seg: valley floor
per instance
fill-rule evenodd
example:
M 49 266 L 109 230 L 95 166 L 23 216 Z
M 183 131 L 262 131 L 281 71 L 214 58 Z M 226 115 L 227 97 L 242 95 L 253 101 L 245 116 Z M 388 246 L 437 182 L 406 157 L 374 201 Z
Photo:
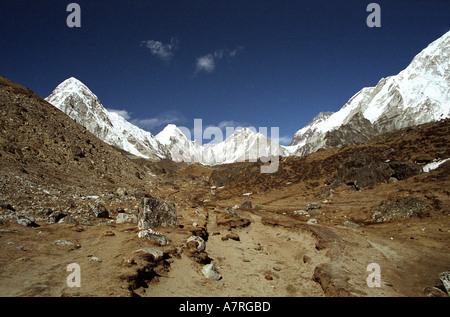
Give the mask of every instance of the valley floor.
M 138 238 L 136 224 L 117 224 L 107 219 L 97 220 L 95 225 L 52 224 L 38 223 L 40 227 L 25 227 L 15 223 L 3 221 L 0 227 L 0 296 L 142 296 L 149 297 L 192 296 L 199 297 L 234 296 L 238 297 L 377 296 L 445 296 L 438 274 L 449 269 L 450 257 L 450 212 L 433 212 L 425 217 L 412 217 L 386 223 L 369 224 L 343 223 L 347 219 L 358 221 L 359 210 L 379 202 L 381 197 L 392 190 L 399 192 L 410 187 L 408 181 L 391 184 L 379 184 L 370 190 L 358 192 L 345 188 L 337 189 L 332 196 L 321 200 L 321 208 L 309 217 L 295 214 L 315 197 L 299 183 L 269 192 L 225 197 L 226 188 L 211 191 L 209 186 L 201 187 L 201 181 L 180 186 L 175 194 L 162 190 L 158 193 L 177 203 L 180 229 L 158 228 L 173 241 L 164 247 Z M 189 252 L 186 241 L 193 233 L 205 237 L 207 255 L 222 276 L 219 281 L 206 279 L 201 272 L 203 265 L 196 255 Z M 66 269 L 70 263 L 79 263 L 81 287 L 68 287 L 67 280 L 71 272 Z M 238 208 L 232 220 L 247 219 L 251 222 L 228 222 L 223 209 L 241 204 L 250 199 L 254 208 Z M 164 252 L 164 260 L 156 263 L 135 251 L 146 247 L 156 248 Z M 380 287 L 369 287 L 367 280 L 372 271 L 368 266 L 372 263 L 379 265 Z M 56 240 L 70 241 L 74 245 L 57 245 Z M 317 224 L 307 224 L 307 220 L 313 217 L 317 220 Z M 235 239 L 225 237 L 231 233 L 235 234 Z

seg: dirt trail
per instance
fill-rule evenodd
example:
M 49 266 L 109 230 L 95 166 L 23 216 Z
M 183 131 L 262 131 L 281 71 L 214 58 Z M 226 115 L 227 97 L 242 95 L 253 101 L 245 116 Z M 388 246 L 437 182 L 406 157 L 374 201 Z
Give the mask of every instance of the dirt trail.
M 242 217 L 251 219 L 251 225 L 244 228 L 235 228 L 230 231 L 225 228 L 217 226 L 215 211 L 209 211 L 207 227 L 209 237 L 206 243 L 206 251 L 214 264 L 222 276 L 221 280 L 217 281 L 205 279 L 201 272 L 202 265 L 193 262 L 185 256 L 173 263 L 167 278 L 160 278 L 158 283 L 152 285 L 148 292 L 148 296 L 199 296 L 203 297 L 220 296 L 270 296 L 323 296 L 323 292 L 319 284 L 311 280 L 316 264 L 326 260 L 324 253 L 315 249 L 315 240 L 309 232 L 295 231 L 281 227 L 265 226 L 261 221 L 261 216 L 254 213 L 246 212 L 239 213 Z M 239 236 L 239 241 L 231 239 L 223 240 L 221 239 L 231 232 Z

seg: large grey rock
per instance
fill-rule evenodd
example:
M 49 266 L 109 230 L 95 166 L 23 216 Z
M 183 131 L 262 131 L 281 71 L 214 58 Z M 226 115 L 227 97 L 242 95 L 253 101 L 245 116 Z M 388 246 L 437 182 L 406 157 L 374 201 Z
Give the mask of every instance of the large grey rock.
M 160 226 L 165 227 L 169 227 L 174 228 L 178 227 L 178 222 L 175 204 L 171 202 L 160 201 L 154 197 L 149 198 L 145 197 L 141 199 L 141 203 L 139 215 L 138 220 L 138 227 L 140 230 L 152 228 Z
M 349 157 L 342 163 L 338 166 L 338 175 L 334 185 L 337 186 L 343 183 L 349 185 L 353 185 L 357 189 L 364 188 L 373 184 L 380 183 L 385 183 L 394 172 L 392 168 L 386 163 L 376 163 L 371 156 L 364 152 L 357 152 Z

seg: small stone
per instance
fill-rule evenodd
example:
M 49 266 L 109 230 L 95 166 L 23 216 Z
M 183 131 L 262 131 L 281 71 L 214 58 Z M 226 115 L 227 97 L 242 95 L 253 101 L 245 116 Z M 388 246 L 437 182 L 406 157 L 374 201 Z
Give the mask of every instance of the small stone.
M 99 218 L 109 218 L 109 213 L 104 205 L 100 204 L 99 204 L 94 208 L 90 210 L 89 209 L 88 215 Z
M 191 236 L 187 239 L 187 243 L 193 242 L 197 245 L 196 247 L 199 252 L 200 250 L 200 252 L 205 250 L 206 246 L 205 242 L 201 237 L 197 236 Z
M 126 196 L 128 194 L 126 189 L 124 188 L 119 187 L 116 191 L 117 195 L 121 197 Z
M 446 290 L 448 295 L 450 295 L 450 271 L 446 271 L 439 274 L 439 277 L 443 284 Z
M 243 208 L 252 209 L 252 202 L 250 201 L 246 201 L 240 205 L 240 208 Z
M 67 215 L 63 213 L 60 211 L 53 211 L 47 218 L 47 223 L 50 224 L 59 222 L 62 219 L 67 216 Z
M 91 257 L 89 261 L 90 262 L 98 262 L 98 263 L 103 261 L 97 257 Z
M 273 270 L 277 271 L 281 271 L 281 268 L 277 267 L 273 267 Z
M 153 258 L 153 260 L 157 262 L 163 258 L 164 254 L 162 251 L 152 248 L 141 248 L 141 249 L 134 251 L 137 252 L 135 253 L 140 252 L 151 255 Z
M 130 258 L 124 257 L 123 259 L 122 257 L 121 264 L 122 266 L 129 267 L 136 264 L 135 260 Z
M 17 220 L 17 223 L 24 226 L 31 226 L 33 222 L 30 219 L 26 218 L 21 218 Z
M 307 212 L 309 210 L 318 209 L 322 206 L 321 205 L 320 203 L 309 203 L 307 205 L 306 203 L 306 208 Z
M 203 266 L 202 271 L 203 274 L 206 278 L 214 280 L 220 280 L 222 277 L 220 273 L 219 273 L 214 265 L 215 264 L 210 263 Z
M 311 214 L 316 214 L 316 215 L 324 213 L 319 209 L 313 209 L 311 210 L 310 211 Z
M 317 224 L 318 223 L 317 219 L 313 218 L 312 218 L 308 220 L 307 223 L 308 224 Z
M 273 277 L 270 275 L 265 275 L 265 279 L 268 280 L 273 280 Z
M 226 235 L 225 238 L 230 239 L 237 241 L 240 241 L 240 239 L 239 235 L 238 235 L 234 233 L 230 233 Z
M 224 212 L 227 214 L 238 216 L 238 215 L 235 210 L 235 208 L 232 208 L 228 207 L 224 209 Z
M 170 243 L 170 239 L 164 235 L 157 231 L 155 231 L 151 229 L 145 229 L 147 230 L 143 230 L 139 231 L 138 236 L 139 238 L 143 238 L 157 242 L 162 245 L 166 245 Z
M 137 215 L 133 214 L 129 214 L 122 212 L 120 214 L 119 212 L 116 218 L 116 223 L 119 224 L 128 223 L 132 223 L 136 224 L 138 223 L 138 219 Z
M 107 230 L 104 232 L 104 236 L 115 236 L 115 233 L 111 230 Z
M 356 228 L 361 226 L 357 224 L 349 221 L 345 221 L 343 222 L 342 223 L 342 224 L 348 226 L 354 227 Z
M 309 256 L 305 255 L 304 254 L 303 261 L 304 263 L 308 263 L 311 259 Z
M 69 241 L 63 240 L 55 240 L 54 243 L 58 245 L 65 245 L 74 246 L 74 243 Z
M 398 179 L 394 177 L 390 177 L 388 181 L 389 184 L 393 183 L 398 182 Z
M 78 221 L 74 219 L 74 218 L 70 216 L 65 216 L 67 217 L 64 217 L 57 222 L 60 224 L 66 223 L 69 224 L 76 224 L 74 225 L 78 224 Z

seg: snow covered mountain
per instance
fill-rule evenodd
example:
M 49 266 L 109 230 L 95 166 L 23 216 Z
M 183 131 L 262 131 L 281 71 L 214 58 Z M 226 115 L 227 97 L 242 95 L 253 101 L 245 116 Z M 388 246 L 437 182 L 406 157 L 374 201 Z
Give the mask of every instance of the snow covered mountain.
M 362 142 L 377 134 L 450 117 L 450 32 L 448 32 L 432 43 L 415 57 L 407 68 L 396 75 L 381 79 L 375 87 L 364 88 L 352 97 L 339 111 L 329 114 L 321 113 L 316 117 L 304 128 L 298 131 L 294 136 L 290 148 L 292 154 L 299 155 L 305 155 L 316 151 L 322 148 L 339 147 Z
M 261 133 L 257 133 L 248 128 L 237 129 L 233 134 L 220 143 L 208 144 L 201 145 L 195 141 L 189 140 L 176 125 L 170 124 L 155 137 L 161 144 L 165 145 L 170 154 L 172 160 L 179 162 L 199 163 L 207 165 L 213 165 L 237 162 L 242 162 L 246 160 L 255 160 L 262 157 L 269 157 L 273 155 L 287 155 L 286 150 L 277 143 L 270 140 Z
M 118 114 L 105 109 L 96 95 L 90 91 L 88 87 L 74 77 L 71 77 L 60 84 L 56 88 L 45 100 L 47 101 L 62 111 L 100 139 L 109 144 L 135 155 L 151 159 L 158 159 L 167 157 L 166 149 L 160 144 L 150 132 L 145 131 L 130 123 Z
M 257 133 L 248 128 L 237 130 L 229 137 L 220 143 L 202 145 L 187 138 L 177 126 L 170 124 L 156 136 L 133 125 L 117 114 L 106 110 L 97 97 L 82 83 L 73 77 L 66 80 L 58 86 L 46 100 L 78 122 L 103 141 L 137 156 L 153 159 L 168 159 L 180 162 L 197 163 L 209 165 L 238 162 L 276 155 L 284 156 L 295 155 L 306 155 L 321 149 L 345 146 L 364 142 L 377 134 L 450 117 L 450 32 L 448 32 L 432 43 L 415 57 L 407 68 L 396 75 L 381 79 L 375 87 L 364 88 L 356 94 L 337 112 L 321 112 L 310 123 L 295 134 L 290 146 L 282 146 L 268 139 L 261 133 Z
M 85 85 L 75 78 L 71 77 L 60 84 L 45 100 L 65 113 L 100 139 L 107 143 L 137 156 L 156 160 L 163 159 L 168 159 L 179 162 L 198 163 L 209 165 L 214 165 L 224 163 L 230 163 L 247 160 L 255 160 L 261 157 L 267 157 L 271 155 L 287 155 L 286 151 L 280 145 L 265 138 L 263 134 L 254 132 L 247 128 L 239 130 L 222 142 L 215 144 L 209 144 L 201 145 L 187 138 L 176 125 L 170 124 L 163 129 L 160 133 L 154 136 L 149 132 L 143 130 L 132 124 L 116 113 L 108 111 L 102 104 L 96 95 Z

